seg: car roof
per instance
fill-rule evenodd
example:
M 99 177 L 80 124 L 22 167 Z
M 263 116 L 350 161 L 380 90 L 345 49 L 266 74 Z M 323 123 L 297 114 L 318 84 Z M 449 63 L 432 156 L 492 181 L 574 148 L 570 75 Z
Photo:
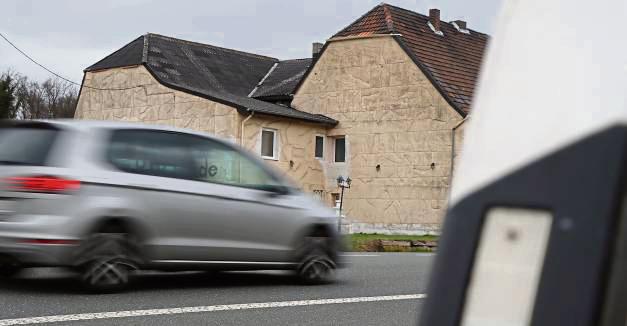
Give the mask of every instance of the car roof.
M 163 131 L 177 132 L 200 136 L 209 138 L 223 142 L 226 140 L 214 136 L 210 134 L 200 132 L 188 129 L 172 127 L 165 125 L 157 125 L 133 122 L 117 121 L 93 120 L 58 119 L 52 120 L 41 120 L 13 120 L 12 122 L 20 123 L 37 122 L 50 124 L 69 129 L 75 129 L 87 131 L 94 128 L 103 129 L 139 129 Z

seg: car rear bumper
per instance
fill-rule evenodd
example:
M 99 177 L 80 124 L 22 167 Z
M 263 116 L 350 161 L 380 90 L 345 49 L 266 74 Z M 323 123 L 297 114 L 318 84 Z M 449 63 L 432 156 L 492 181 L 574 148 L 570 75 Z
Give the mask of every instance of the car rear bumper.
M 25 267 L 48 266 L 46 267 L 68 266 L 72 264 L 72 257 L 76 250 L 78 242 L 72 239 L 37 239 L 40 243 L 28 243 L 34 240 L 20 237 L 9 237 L 0 235 L 0 263 L 5 260 L 11 261 Z M 49 240 L 53 240 L 52 243 L 45 243 Z

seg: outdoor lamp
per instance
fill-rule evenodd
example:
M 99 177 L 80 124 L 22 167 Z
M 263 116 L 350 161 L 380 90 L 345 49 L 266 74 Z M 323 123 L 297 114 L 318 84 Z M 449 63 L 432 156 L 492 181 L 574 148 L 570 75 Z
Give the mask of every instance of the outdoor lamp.
M 342 188 L 341 189 L 340 200 L 340 204 L 338 214 L 339 215 L 338 220 L 338 232 L 342 233 L 341 232 L 341 223 L 342 215 L 341 215 L 343 203 L 344 191 L 345 188 L 350 188 L 350 187 L 352 180 L 349 176 L 345 180 L 341 175 L 336 178 L 338 187 Z

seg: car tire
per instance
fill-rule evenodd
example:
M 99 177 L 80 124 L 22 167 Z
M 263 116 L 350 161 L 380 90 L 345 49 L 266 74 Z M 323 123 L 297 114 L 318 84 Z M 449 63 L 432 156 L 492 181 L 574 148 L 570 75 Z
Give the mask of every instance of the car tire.
M 19 265 L 15 264 L 7 263 L 8 264 L 4 264 L 0 265 L 0 278 L 11 278 L 17 275 L 22 269 Z
M 304 243 L 304 249 L 297 270 L 297 275 L 301 282 L 307 285 L 316 285 L 332 283 L 335 279 L 336 265 L 335 263 L 329 254 L 329 239 L 325 237 L 306 237 Z
M 124 290 L 129 284 L 131 273 L 138 269 L 138 257 L 136 248 L 130 238 L 127 234 L 111 233 L 100 233 L 92 236 L 86 240 L 80 251 L 77 263 L 80 274 L 80 278 L 83 285 L 88 291 L 99 293 L 112 293 Z

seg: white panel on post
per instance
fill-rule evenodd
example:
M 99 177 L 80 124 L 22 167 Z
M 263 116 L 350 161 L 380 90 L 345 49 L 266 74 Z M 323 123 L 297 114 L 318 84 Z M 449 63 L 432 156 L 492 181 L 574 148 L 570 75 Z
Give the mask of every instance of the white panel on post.
M 470 281 L 467 291 L 461 326 L 525 326 L 530 325 L 537 291 L 545 256 L 553 218 L 549 211 L 514 208 L 492 208 L 487 213 L 473 267 Z

